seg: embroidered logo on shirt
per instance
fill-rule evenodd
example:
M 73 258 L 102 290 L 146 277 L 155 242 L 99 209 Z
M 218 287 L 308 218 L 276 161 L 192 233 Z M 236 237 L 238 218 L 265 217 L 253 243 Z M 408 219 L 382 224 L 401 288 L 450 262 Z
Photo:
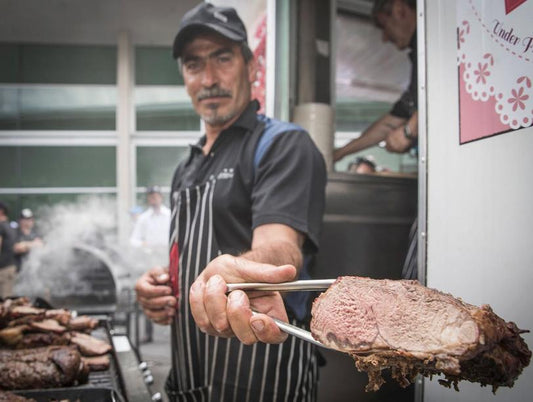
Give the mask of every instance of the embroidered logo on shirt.
M 219 180 L 228 179 L 232 179 L 234 175 L 234 169 L 232 168 L 225 168 L 218 174 L 217 179 Z

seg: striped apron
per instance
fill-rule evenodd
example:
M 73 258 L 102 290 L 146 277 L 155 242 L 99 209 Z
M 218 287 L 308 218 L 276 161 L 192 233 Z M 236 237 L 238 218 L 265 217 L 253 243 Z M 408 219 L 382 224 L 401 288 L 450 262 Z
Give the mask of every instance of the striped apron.
M 213 177 L 205 183 L 174 193 L 174 206 L 172 218 L 176 222 L 171 238 L 171 255 L 170 274 L 174 289 L 179 292 L 178 312 L 172 324 L 171 338 L 172 354 L 172 367 L 165 387 L 170 401 L 206 401 L 221 402 L 316 401 L 318 371 L 315 346 L 294 337 L 290 337 L 282 344 L 278 345 L 258 343 L 247 347 L 235 338 L 222 338 L 206 335 L 197 328 L 190 312 L 188 294 L 190 286 L 209 261 L 222 253 L 218 246 L 213 225 L 213 202 L 217 180 Z

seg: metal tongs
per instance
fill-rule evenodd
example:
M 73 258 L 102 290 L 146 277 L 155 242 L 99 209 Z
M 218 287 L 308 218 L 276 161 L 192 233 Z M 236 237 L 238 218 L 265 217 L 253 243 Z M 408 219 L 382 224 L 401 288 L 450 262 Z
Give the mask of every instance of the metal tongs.
M 284 292 L 289 291 L 308 291 L 325 290 L 337 279 L 325 279 L 323 280 L 301 280 L 289 282 L 277 283 L 262 283 L 258 282 L 254 283 L 237 283 L 227 284 L 228 293 L 235 290 L 278 291 Z M 316 340 L 312 336 L 310 332 L 296 326 L 284 322 L 274 318 L 272 318 L 278 327 L 287 334 L 295 336 L 303 340 L 325 348 L 329 348 L 327 346 Z M 255 311 L 253 314 L 257 314 Z

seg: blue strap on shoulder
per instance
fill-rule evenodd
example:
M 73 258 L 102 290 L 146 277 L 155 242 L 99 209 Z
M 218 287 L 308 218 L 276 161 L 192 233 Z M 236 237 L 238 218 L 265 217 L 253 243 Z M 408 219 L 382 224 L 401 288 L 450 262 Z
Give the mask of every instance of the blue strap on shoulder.
M 262 134 L 255 151 L 253 165 L 255 172 L 262 158 L 276 137 L 283 132 L 292 131 L 306 131 L 300 126 L 293 123 L 284 122 L 266 117 L 267 116 L 258 113 L 258 119 L 266 125 Z M 285 297 L 286 304 L 291 308 L 294 315 L 301 321 L 305 319 L 308 313 L 308 308 L 309 292 L 289 292 Z M 310 261 L 309 256 L 304 256 L 304 263 L 298 279 L 309 279 L 308 268 Z
M 287 131 L 304 131 L 303 128 L 296 124 L 287 122 L 283 122 L 278 120 L 267 117 L 265 115 L 259 114 L 257 116 L 259 120 L 265 124 L 265 127 L 262 134 L 255 151 L 253 165 L 255 170 L 266 152 L 276 136 Z

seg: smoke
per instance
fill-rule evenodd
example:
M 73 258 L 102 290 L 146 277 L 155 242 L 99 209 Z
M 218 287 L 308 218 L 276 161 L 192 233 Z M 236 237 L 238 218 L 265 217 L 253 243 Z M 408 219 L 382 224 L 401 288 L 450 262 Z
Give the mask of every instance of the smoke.
M 132 290 L 135 282 L 140 275 L 153 265 L 165 263 L 164 257 L 133 248 L 127 244 L 119 244 L 117 233 L 117 222 L 116 201 L 107 197 L 91 197 L 80 197 L 77 202 L 57 204 L 53 206 L 38 208 L 36 215 L 36 225 L 44 243 L 43 247 L 32 249 L 23 263 L 21 271 L 17 277 L 14 293 L 21 296 L 40 297 L 50 302 L 64 299 L 66 304 L 112 303 L 113 299 L 123 291 Z

